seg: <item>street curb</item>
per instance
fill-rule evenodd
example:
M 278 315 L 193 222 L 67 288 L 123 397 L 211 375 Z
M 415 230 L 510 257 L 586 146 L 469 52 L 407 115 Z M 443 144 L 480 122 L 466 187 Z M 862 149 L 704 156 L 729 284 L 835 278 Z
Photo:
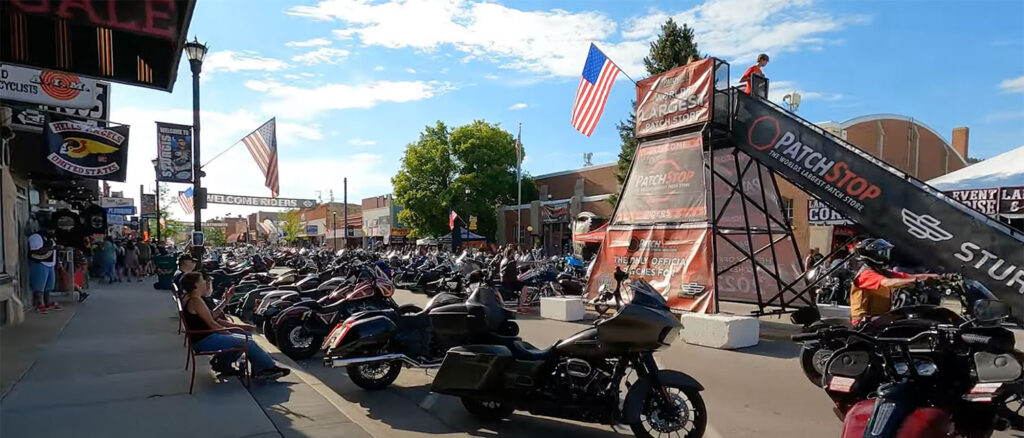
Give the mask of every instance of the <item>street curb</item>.
M 252 337 L 264 350 L 273 355 L 275 360 L 283 364 L 291 370 L 291 374 L 297 377 L 328 401 L 340 413 L 345 416 L 354 424 L 360 427 L 368 434 L 375 438 L 386 438 L 390 435 L 383 432 L 379 426 L 366 419 L 366 414 L 359 405 L 348 401 L 332 390 L 322 381 L 306 371 L 296 362 L 282 353 L 273 345 L 268 342 L 263 335 L 254 333 Z

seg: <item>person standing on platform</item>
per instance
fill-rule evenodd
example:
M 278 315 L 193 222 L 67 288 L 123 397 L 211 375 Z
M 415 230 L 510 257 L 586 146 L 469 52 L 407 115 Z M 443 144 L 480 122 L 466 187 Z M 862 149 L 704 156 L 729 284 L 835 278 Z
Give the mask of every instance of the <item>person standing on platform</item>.
M 751 76 L 755 74 L 764 78 L 764 74 L 762 70 L 769 62 L 769 55 L 762 53 L 757 56 L 757 62 L 745 71 L 740 80 L 741 83 L 745 83 L 745 91 L 747 94 L 751 94 L 752 86 L 752 81 Z

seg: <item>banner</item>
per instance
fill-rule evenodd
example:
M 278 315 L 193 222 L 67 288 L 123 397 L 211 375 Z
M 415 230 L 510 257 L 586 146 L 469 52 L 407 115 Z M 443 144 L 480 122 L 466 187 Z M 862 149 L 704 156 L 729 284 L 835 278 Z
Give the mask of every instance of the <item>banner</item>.
M 158 181 L 188 183 L 193 182 L 192 126 L 180 125 L 161 122 L 156 122 L 157 130 L 158 159 L 157 168 Z
M 707 222 L 706 196 L 704 184 L 702 140 L 698 133 L 642 143 L 638 148 L 613 220 L 615 224 L 672 223 Z
M 570 202 L 558 202 L 560 203 L 548 204 L 542 204 L 541 210 L 543 223 L 554 223 L 569 222 Z
M 827 204 L 812 198 L 808 200 L 808 223 L 812 225 L 850 225 L 852 222 L 843 217 L 842 214 L 834 210 Z
M 95 97 L 99 87 L 96 80 L 80 77 L 74 74 L 51 70 L 41 70 L 26 68 L 2 63 L 0 67 L 0 100 L 23 102 L 33 104 L 58 106 L 67 108 L 88 109 L 93 107 Z
M 317 205 L 316 201 L 311 199 L 274 198 L 238 195 L 231 195 L 207 193 L 207 203 L 212 204 L 221 204 L 251 206 L 293 208 L 312 208 Z
M 989 216 L 994 216 L 999 212 L 1000 196 L 1000 189 L 995 188 L 989 189 L 956 190 L 943 192 L 948 196 L 960 202 L 977 211 Z
M 134 206 L 134 198 L 113 197 L 101 196 L 99 200 L 99 205 L 104 208 L 120 207 L 129 206 Z
M 148 215 L 152 214 L 154 218 L 157 210 L 156 205 L 156 194 L 143 194 L 141 201 L 141 215 Z
M 93 204 L 87 207 L 82 213 L 82 224 L 86 234 L 92 235 L 101 234 L 106 234 L 107 228 L 107 217 L 106 213 L 101 206 Z
M 128 141 L 129 127 L 125 125 L 108 128 L 92 126 L 62 115 L 49 114 L 44 132 L 49 148 L 47 159 L 62 171 L 88 178 L 124 182 L 126 177 L 126 168 L 128 153 Z
M 627 272 L 632 280 L 642 279 L 648 281 L 666 300 L 672 309 L 706 313 L 714 312 L 714 278 L 711 274 L 709 231 L 705 228 L 689 229 L 636 228 L 623 230 L 609 230 L 595 261 L 587 289 L 588 296 L 595 297 L 601 285 L 614 289 L 615 285 L 613 275 L 616 265 Z M 628 288 L 623 285 L 623 298 L 628 297 Z
M 742 93 L 735 93 L 736 105 L 732 134 L 736 146 L 871 232 L 892 242 L 904 253 L 918 256 L 921 264 L 962 274 L 983 283 L 998 297 L 1014 306 L 1014 315 L 1024 318 L 1024 239 L 1013 235 L 1006 228 L 987 222 L 981 214 L 933 195 L 933 189 L 919 182 L 904 178 L 903 173 L 853 146 L 839 142 L 816 127 L 796 119 L 770 104 Z
M 635 136 L 639 139 L 656 134 L 670 131 L 705 122 L 710 119 L 713 84 L 714 58 L 706 58 L 649 78 L 642 80 L 637 83 Z
M 1000 215 L 1012 218 L 1019 218 L 1024 217 L 1024 186 L 1018 187 L 1005 187 L 1000 189 L 999 211 Z
M 108 215 L 132 215 L 136 214 L 136 210 L 134 204 L 129 206 L 117 207 L 105 208 Z
M 38 133 L 42 133 L 47 112 L 53 112 L 83 118 L 82 122 L 94 126 L 106 126 L 105 122 L 109 120 L 109 108 L 110 84 L 105 82 L 97 82 L 96 92 L 93 97 L 92 105 L 85 109 L 72 108 L 57 106 L 22 104 L 15 102 L 3 102 L 12 108 L 12 117 L 11 124 L 15 130 Z

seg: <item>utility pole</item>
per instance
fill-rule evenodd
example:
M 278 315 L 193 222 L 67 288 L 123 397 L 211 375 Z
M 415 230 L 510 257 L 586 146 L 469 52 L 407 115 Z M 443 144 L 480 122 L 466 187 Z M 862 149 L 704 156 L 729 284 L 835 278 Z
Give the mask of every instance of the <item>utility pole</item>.
M 148 226 L 148 222 L 142 218 L 142 212 L 144 204 L 144 189 L 143 184 L 140 184 L 139 191 L 139 211 L 137 212 L 139 216 L 139 225 L 138 234 L 140 238 L 148 227 L 143 225 L 145 222 Z
M 521 180 L 521 164 L 522 160 L 521 153 L 522 148 L 521 139 L 521 121 L 518 127 L 518 132 L 516 142 L 517 165 L 516 169 L 517 183 L 517 202 L 516 211 L 517 215 L 516 222 L 516 246 L 520 246 L 522 244 L 521 235 L 521 204 L 522 206 L 521 197 L 522 193 Z
M 344 202 L 343 211 L 343 235 L 345 244 L 344 247 L 347 248 L 348 230 L 348 215 L 347 192 L 347 176 L 343 180 L 343 204 Z

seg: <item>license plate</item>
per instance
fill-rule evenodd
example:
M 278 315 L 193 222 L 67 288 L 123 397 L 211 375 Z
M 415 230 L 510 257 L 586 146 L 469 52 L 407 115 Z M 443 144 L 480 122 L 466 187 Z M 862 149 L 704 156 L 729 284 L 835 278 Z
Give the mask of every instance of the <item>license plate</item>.
M 846 377 L 838 376 L 834 376 L 830 381 L 828 388 L 829 390 L 837 392 L 848 393 L 850 392 L 856 380 L 857 379 Z

